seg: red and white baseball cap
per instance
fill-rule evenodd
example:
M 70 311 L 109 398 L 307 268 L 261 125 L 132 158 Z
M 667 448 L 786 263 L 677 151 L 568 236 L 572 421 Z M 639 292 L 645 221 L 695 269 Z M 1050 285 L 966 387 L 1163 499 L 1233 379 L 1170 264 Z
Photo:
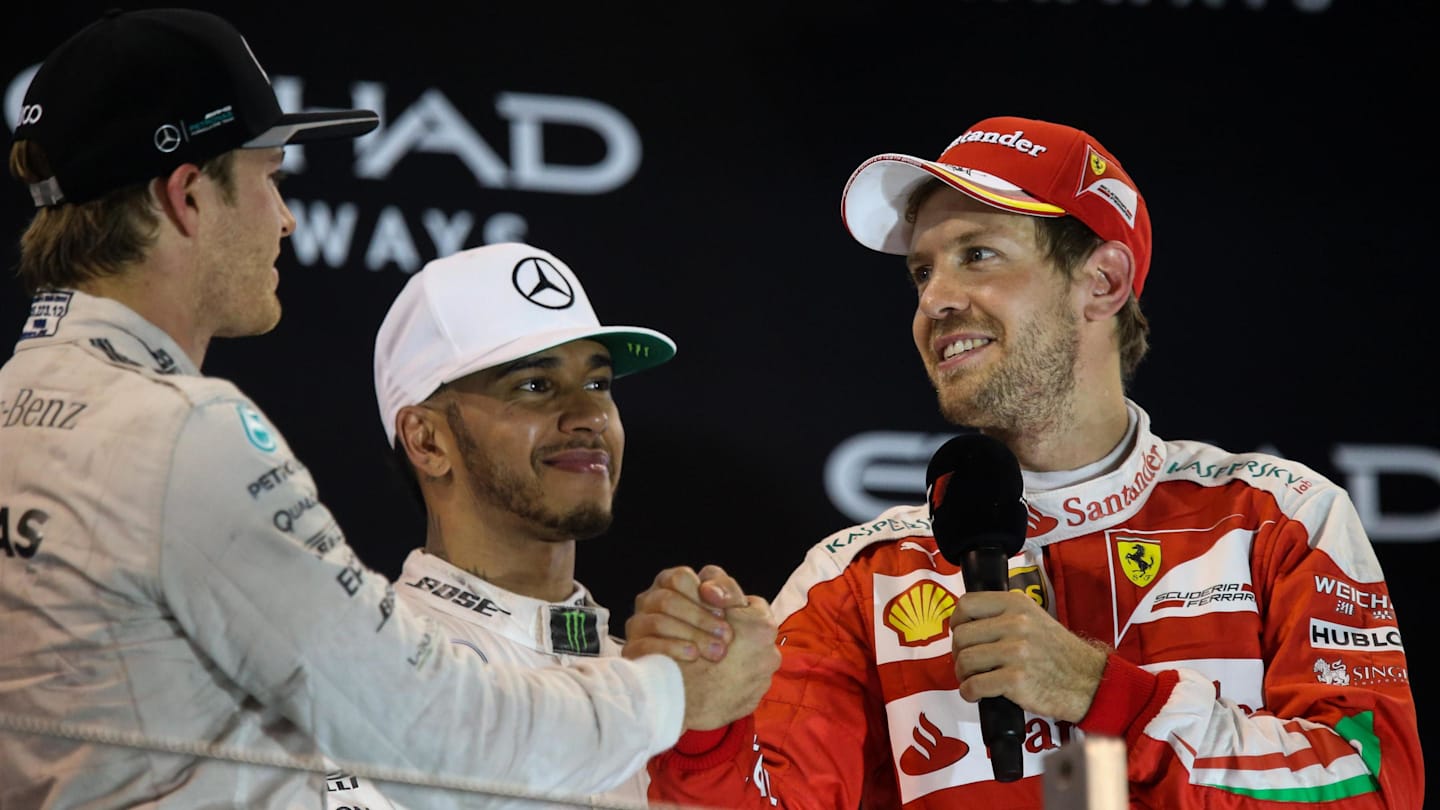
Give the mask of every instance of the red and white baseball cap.
M 904 218 L 909 197 L 923 181 L 932 177 L 984 203 L 1006 211 L 1038 217 L 1074 216 L 1106 240 L 1120 241 L 1130 247 L 1137 261 L 1132 291 L 1139 296 L 1149 269 L 1151 250 L 1151 226 L 1147 207 L 1135 183 L 1115 159 L 1094 137 L 1078 129 L 1044 121 L 1015 117 L 994 117 L 976 123 L 948 145 L 936 161 L 895 153 L 880 154 L 865 161 L 851 174 L 842 196 L 842 216 L 848 230 L 860 244 L 880 252 L 905 256 L 909 252 L 912 225 Z

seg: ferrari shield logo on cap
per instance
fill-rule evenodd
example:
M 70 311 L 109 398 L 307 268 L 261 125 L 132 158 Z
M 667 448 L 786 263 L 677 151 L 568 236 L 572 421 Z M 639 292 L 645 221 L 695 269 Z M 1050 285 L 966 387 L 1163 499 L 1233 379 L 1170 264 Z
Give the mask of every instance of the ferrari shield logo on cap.
M 1139 206 L 1139 193 L 1115 172 L 1108 172 L 1109 162 L 1092 146 L 1087 146 L 1088 152 L 1087 166 L 1089 170 L 1079 194 L 1089 193 L 1097 195 L 1117 211 L 1130 228 L 1134 228 Z

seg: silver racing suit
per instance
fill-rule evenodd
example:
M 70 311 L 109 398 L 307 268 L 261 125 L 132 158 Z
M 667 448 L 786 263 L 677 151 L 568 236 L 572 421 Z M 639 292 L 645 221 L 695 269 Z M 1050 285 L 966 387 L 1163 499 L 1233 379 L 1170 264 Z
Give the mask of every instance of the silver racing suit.
M 311 476 L 258 407 L 227 380 L 204 377 L 170 337 L 117 301 L 62 289 L 37 294 L 14 355 L 0 370 L 0 718 L 0 808 L 320 808 L 326 788 L 324 774 L 274 765 L 291 761 L 353 763 L 540 791 L 592 793 L 616 787 L 677 740 L 683 720 L 683 687 L 678 668 L 669 658 L 590 658 L 565 667 L 538 668 L 483 661 L 470 650 L 450 643 L 433 618 L 420 616 L 356 556 L 318 494 Z M 482 798 L 391 783 L 385 793 L 410 807 L 488 806 Z M 16 719 L 44 725 L 47 733 L 14 730 Z M 118 745 L 107 735 L 131 735 L 149 742 Z

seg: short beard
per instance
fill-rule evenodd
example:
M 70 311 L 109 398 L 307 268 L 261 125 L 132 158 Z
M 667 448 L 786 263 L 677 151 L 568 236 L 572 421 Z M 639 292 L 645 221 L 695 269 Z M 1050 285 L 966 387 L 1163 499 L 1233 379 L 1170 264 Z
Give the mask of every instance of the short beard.
M 545 540 L 555 543 L 590 539 L 605 533 L 612 523 L 613 515 L 609 508 L 595 505 L 584 505 L 562 515 L 542 506 L 544 492 L 539 482 L 522 480 L 510 474 L 483 452 L 466 427 L 454 403 L 446 408 L 447 421 L 456 439 L 465 472 L 473 492 L 490 503 L 547 530 Z
M 1051 309 L 1039 313 L 1016 334 L 1014 341 L 1007 345 L 1005 362 L 997 368 L 981 388 L 968 400 L 932 377 L 938 393 L 941 413 L 949 422 L 979 429 L 998 438 L 1041 432 L 1064 423 L 1073 405 L 1080 337 L 1077 318 L 1068 305 L 1067 297 L 1062 293 L 1055 298 Z

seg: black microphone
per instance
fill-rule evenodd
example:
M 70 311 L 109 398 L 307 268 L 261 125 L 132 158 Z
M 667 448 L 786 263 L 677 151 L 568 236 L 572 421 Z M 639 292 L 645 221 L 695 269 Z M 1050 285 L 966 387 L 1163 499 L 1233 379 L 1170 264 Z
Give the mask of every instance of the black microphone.
M 1008 591 L 1008 559 L 1020 551 L 1026 535 L 1027 511 L 1023 499 L 1023 480 L 1017 459 L 1002 442 L 978 433 L 955 436 L 935 451 L 927 469 L 926 488 L 934 539 L 944 558 L 961 569 L 966 591 Z M 983 740 L 989 749 L 994 777 L 999 782 L 1012 782 L 1022 777 L 1023 710 L 1006 697 L 984 697 L 978 702 Z

